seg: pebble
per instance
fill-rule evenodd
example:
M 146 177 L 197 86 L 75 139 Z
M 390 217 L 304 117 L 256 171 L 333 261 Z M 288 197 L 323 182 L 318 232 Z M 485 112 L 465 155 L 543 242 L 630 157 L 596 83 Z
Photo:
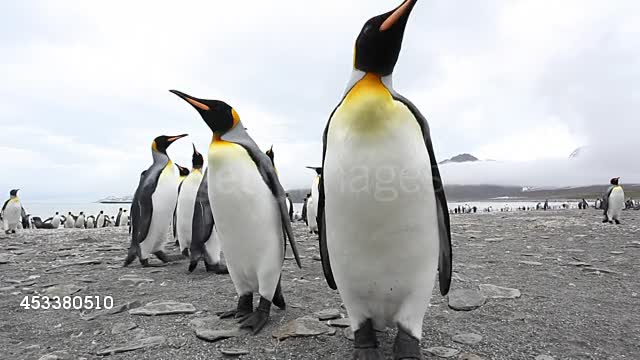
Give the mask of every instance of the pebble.
M 321 255 L 313 255 L 312 259 L 317 261 L 321 261 L 322 260 L 320 256 Z
M 313 336 L 329 334 L 331 332 L 331 328 L 324 323 L 319 321 L 315 318 L 305 316 L 288 322 L 271 333 L 273 337 L 279 340 L 283 340 L 292 337 L 296 337 Z
M 45 295 L 51 298 L 55 296 L 62 298 L 65 296 L 69 296 L 78 292 L 85 288 L 74 284 L 66 284 L 64 285 L 58 285 L 47 288 L 44 291 Z
M 341 319 L 337 319 L 329 320 L 328 323 L 329 326 L 338 327 L 342 327 L 342 328 L 351 326 L 350 325 L 350 319 L 348 318 L 339 318 Z
M 143 283 L 150 283 L 155 281 L 152 279 L 140 277 L 136 275 L 125 275 L 121 277 L 118 280 L 126 283 L 131 286 L 136 286 Z
M 458 358 L 458 360 L 482 360 L 484 359 L 475 354 L 469 353 L 462 353 Z
M 519 263 L 527 265 L 538 266 L 542 266 L 543 264 L 544 263 L 533 261 L 520 261 Z
M 486 238 L 485 241 L 488 242 L 499 242 L 503 240 L 504 240 L 504 239 L 500 237 L 495 237 L 497 238 Z
M 325 309 L 314 314 L 320 321 L 324 321 L 329 320 L 341 318 L 339 310 L 335 309 Z
M 485 303 L 486 299 L 479 291 L 470 289 L 456 289 L 449 293 L 448 298 L 448 305 L 451 309 L 461 311 L 470 311 L 476 309 L 480 307 Z
M 453 336 L 452 340 L 455 342 L 468 345 L 475 345 L 479 343 L 482 339 L 482 336 L 478 334 L 472 333 L 468 333 L 464 334 L 460 334 Z
M 145 306 L 129 310 L 129 314 L 134 315 L 152 316 L 161 315 L 184 314 L 192 314 L 196 312 L 196 308 L 192 304 L 188 303 L 182 303 L 170 300 L 157 300 L 146 304 Z
M 347 327 L 343 329 L 343 336 L 348 339 L 352 341 L 356 340 L 355 339 L 355 336 L 353 331 L 352 331 L 351 327 Z
M 229 338 L 237 337 L 242 335 L 242 331 L 238 328 L 229 330 L 215 330 L 204 328 L 197 328 L 195 331 L 197 337 L 203 340 L 211 342 L 215 342 L 221 340 Z
M 551 356 L 547 355 L 539 355 L 535 357 L 535 360 L 553 360 L 555 359 Z
M 123 333 L 129 330 L 135 329 L 138 325 L 132 322 L 127 322 L 125 323 L 116 323 L 112 328 L 111 333 L 114 334 L 118 334 Z
M 432 347 L 427 349 L 426 350 L 426 351 L 435 356 L 443 358 L 450 358 L 455 356 L 459 354 L 459 350 L 451 348 L 443 347 Z
M 497 299 L 511 299 L 520 298 L 521 294 L 520 290 L 513 288 L 502 287 L 490 284 L 480 284 L 479 288 L 482 295 L 488 298 Z
M 137 300 L 130 302 L 120 305 L 116 306 L 111 309 L 93 312 L 87 315 L 81 316 L 82 319 L 88 321 L 93 320 L 99 317 L 107 315 L 112 315 L 117 314 L 128 310 L 137 308 L 143 305 Z
M 245 355 L 249 354 L 249 351 L 245 349 L 237 348 L 230 348 L 226 349 L 221 349 L 221 353 L 228 356 L 236 356 Z
M 149 347 L 160 345 L 166 342 L 166 338 L 163 336 L 155 336 L 147 338 L 132 341 L 128 343 L 118 346 L 101 350 L 96 353 L 98 356 L 102 356 L 120 353 L 132 351 Z

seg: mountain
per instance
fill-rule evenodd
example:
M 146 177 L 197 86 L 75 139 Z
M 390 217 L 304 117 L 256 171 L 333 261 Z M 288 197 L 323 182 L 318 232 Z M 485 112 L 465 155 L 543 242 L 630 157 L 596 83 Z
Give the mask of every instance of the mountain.
M 479 161 L 479 159 L 472 155 L 467 153 L 463 153 L 455 156 L 451 158 L 440 162 L 439 164 L 455 163 L 472 162 Z

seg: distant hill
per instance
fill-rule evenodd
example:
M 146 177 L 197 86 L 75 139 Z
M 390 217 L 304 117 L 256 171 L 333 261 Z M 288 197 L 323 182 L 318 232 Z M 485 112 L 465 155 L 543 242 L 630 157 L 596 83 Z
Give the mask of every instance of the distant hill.
M 472 155 L 467 153 L 463 153 L 455 156 L 449 159 L 444 160 L 439 163 L 440 164 L 455 163 L 472 162 L 479 161 L 479 159 Z

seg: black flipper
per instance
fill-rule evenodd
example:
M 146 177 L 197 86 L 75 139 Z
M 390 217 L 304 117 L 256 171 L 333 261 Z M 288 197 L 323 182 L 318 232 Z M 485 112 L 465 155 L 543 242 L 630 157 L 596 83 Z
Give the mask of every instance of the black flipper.
M 204 257 L 205 249 L 205 244 L 209 239 L 213 230 L 214 224 L 214 220 L 208 195 L 208 168 L 204 172 L 201 182 L 197 191 L 194 207 L 194 211 L 192 221 L 192 240 L 190 246 L 190 264 L 189 271 L 193 271 L 197 265 L 198 261 Z
M 447 202 L 442 181 L 430 136 L 430 132 L 427 120 L 420 112 L 415 105 L 407 99 L 391 90 L 390 90 L 394 98 L 398 101 L 402 102 L 412 113 L 418 122 L 421 129 L 424 140 L 430 159 L 431 164 L 432 178 L 436 201 L 439 233 L 439 267 L 438 265 L 440 291 L 443 296 L 447 294 L 450 288 L 452 272 L 452 256 L 451 239 L 450 222 Z
M 611 193 L 615 187 L 614 185 L 611 185 L 604 194 L 603 197 L 602 207 L 604 211 L 603 213 L 605 217 L 605 219 L 608 219 L 607 214 L 608 209 L 609 205 L 609 198 L 611 194 Z
M 152 196 L 155 191 L 160 174 L 167 164 L 169 159 L 165 156 L 164 161 L 154 161 L 153 165 L 142 173 L 140 179 L 138 187 L 134 195 L 131 208 L 132 246 L 138 246 L 147 237 L 151 221 L 153 211 Z
M 235 127 L 222 136 L 222 140 L 235 143 L 241 146 L 245 149 L 256 165 L 262 177 L 274 196 L 278 204 L 284 236 L 285 244 L 288 239 L 297 264 L 301 269 L 301 263 L 295 241 L 291 224 L 286 206 L 286 198 L 284 189 L 280 183 L 274 167 L 269 157 L 263 152 L 259 148 L 246 132 L 244 127 L 240 121 Z
M 7 199 L 4 203 L 1 211 L 4 212 L 4 211 L 8 204 L 11 199 Z

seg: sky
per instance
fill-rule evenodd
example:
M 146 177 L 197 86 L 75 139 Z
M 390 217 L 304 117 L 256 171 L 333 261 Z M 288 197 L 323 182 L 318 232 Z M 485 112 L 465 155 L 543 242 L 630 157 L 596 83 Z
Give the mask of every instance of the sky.
M 321 164 L 322 134 L 328 116 L 342 96 L 351 73 L 354 41 L 366 19 L 396 7 L 400 1 L 369 0 L 304 2 L 296 1 L 195 1 L 184 3 L 165 1 L 6 1 L 0 4 L 0 104 L 0 192 L 21 187 L 23 198 L 40 199 L 93 200 L 109 195 L 133 194 L 140 172 L 151 164 L 150 144 L 157 135 L 191 134 L 168 149 L 173 161 L 189 167 L 192 141 L 205 153 L 212 133 L 193 109 L 167 90 L 176 89 L 198 97 L 224 100 L 236 109 L 250 134 L 265 151 L 273 143 L 279 175 L 285 188 L 309 187 L 314 173 L 304 167 Z M 415 103 L 428 120 L 438 162 L 462 152 L 497 161 L 440 166 L 445 184 L 499 184 L 537 186 L 607 184 L 609 177 L 622 176 L 621 183 L 640 182 L 640 118 L 640 1 L 527 1 L 419 0 L 406 28 L 402 51 L 394 73 L 394 88 Z M 584 145 L 585 149 L 577 159 L 568 159 L 570 152 Z

